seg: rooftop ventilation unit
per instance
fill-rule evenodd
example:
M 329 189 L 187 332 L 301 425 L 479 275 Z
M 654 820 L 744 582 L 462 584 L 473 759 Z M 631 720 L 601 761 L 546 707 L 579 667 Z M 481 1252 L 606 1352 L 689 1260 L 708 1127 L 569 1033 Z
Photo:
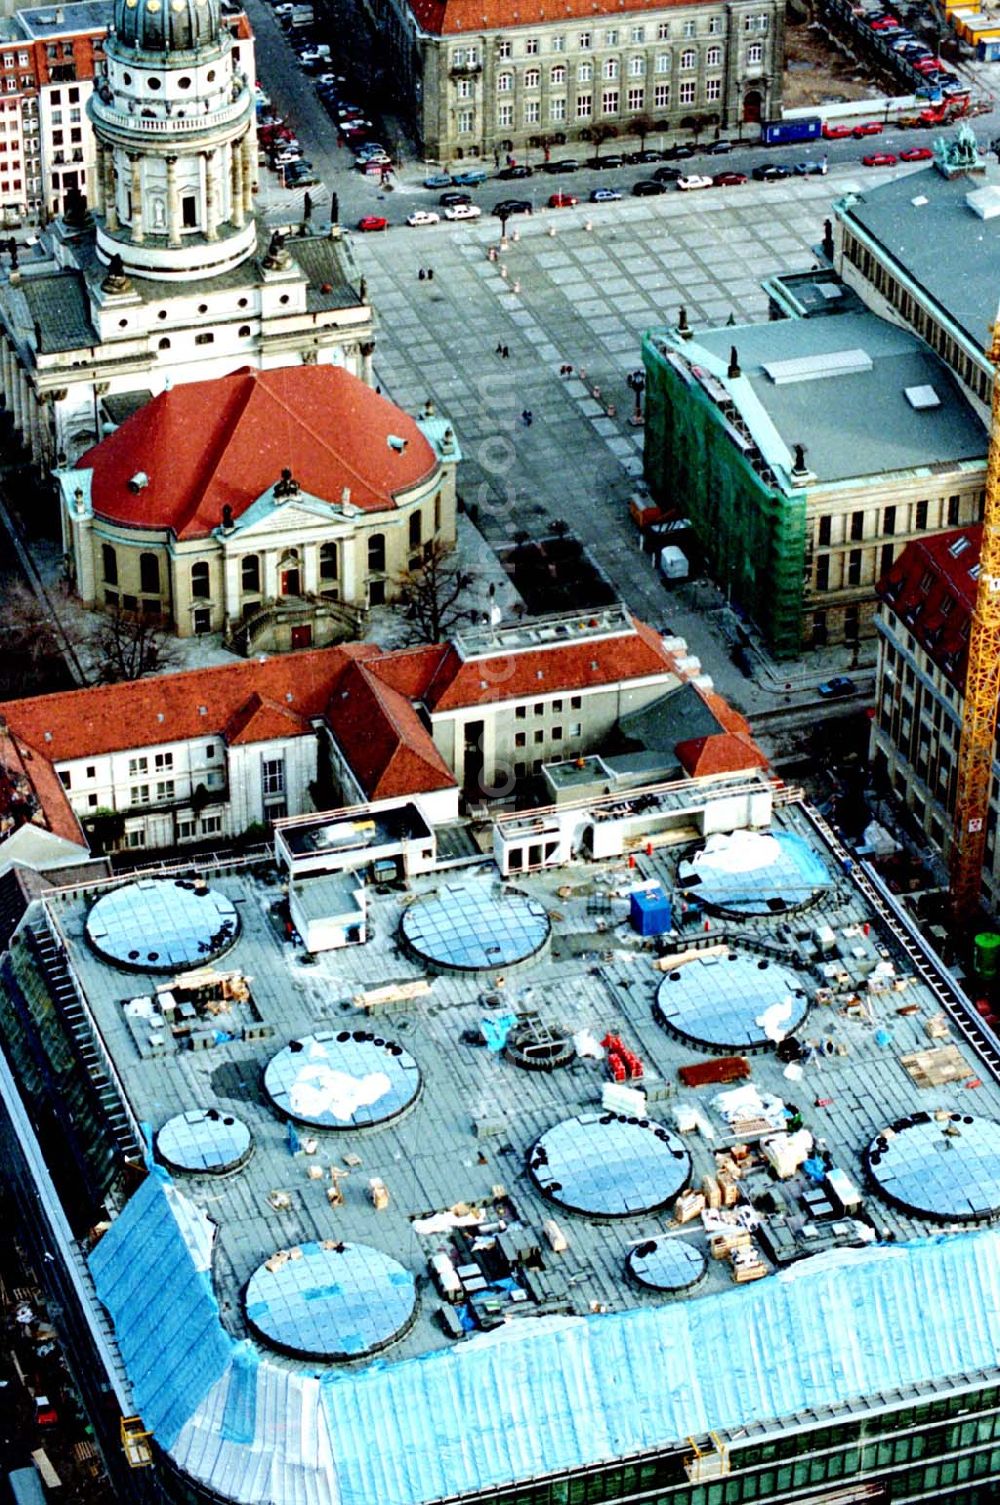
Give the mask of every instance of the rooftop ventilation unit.
M 783 360 L 763 362 L 762 369 L 775 385 L 780 385 L 838 377 L 873 370 L 873 361 L 867 352 L 858 347 L 843 350 Z
M 941 406 L 941 400 L 933 387 L 928 384 L 905 388 L 904 394 L 911 407 L 918 411 L 932 410 Z
M 149 477 L 145 472 L 139 471 L 134 474 L 127 483 L 129 490 L 134 493 L 138 493 L 148 487 L 149 483 Z
M 972 190 L 966 195 L 965 202 L 972 212 L 984 221 L 989 220 L 1000 214 L 1000 188 L 996 185 L 986 185 Z
M 388 447 L 398 453 L 404 453 L 408 442 L 405 438 L 391 434 L 387 436 L 387 443 Z

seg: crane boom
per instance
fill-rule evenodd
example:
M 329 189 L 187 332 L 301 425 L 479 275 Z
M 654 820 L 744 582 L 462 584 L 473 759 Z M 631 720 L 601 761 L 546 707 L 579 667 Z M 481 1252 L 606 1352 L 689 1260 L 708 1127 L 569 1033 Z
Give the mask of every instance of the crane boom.
M 1000 689 L 1000 313 L 992 328 L 989 355 L 994 368 L 980 568 L 975 604 L 970 629 L 950 867 L 950 899 L 953 918 L 961 923 L 973 916 L 980 901 Z

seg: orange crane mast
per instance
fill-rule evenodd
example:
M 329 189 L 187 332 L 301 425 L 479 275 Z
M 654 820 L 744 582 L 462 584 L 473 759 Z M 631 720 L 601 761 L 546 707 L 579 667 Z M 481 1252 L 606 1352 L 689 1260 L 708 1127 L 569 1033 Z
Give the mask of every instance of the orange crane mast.
M 973 917 L 980 902 L 1000 689 L 1000 312 L 992 328 L 988 354 L 994 369 L 980 568 L 975 605 L 970 630 L 950 867 L 950 900 L 953 919 L 959 924 Z

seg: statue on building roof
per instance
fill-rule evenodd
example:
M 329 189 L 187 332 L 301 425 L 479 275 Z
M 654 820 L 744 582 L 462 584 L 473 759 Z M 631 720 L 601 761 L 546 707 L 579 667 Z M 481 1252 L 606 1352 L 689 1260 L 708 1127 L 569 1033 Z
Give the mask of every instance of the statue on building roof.
M 87 225 L 89 216 L 86 196 L 81 191 L 78 187 L 74 186 L 67 189 L 64 199 L 63 216 L 64 223 L 69 227 L 81 229 Z
M 263 263 L 264 269 L 269 271 L 282 270 L 290 264 L 290 256 L 285 247 L 285 235 L 276 229 L 271 238 Z
M 935 164 L 944 175 L 949 177 L 964 172 L 983 172 L 985 168 L 984 159 L 980 156 L 975 135 L 968 123 L 962 122 L 952 137 L 940 137 L 935 140 L 934 145 Z
M 109 260 L 107 273 L 101 284 L 102 291 L 112 294 L 122 294 L 131 291 L 132 284 L 124 269 L 123 261 L 120 254 L 114 253 Z

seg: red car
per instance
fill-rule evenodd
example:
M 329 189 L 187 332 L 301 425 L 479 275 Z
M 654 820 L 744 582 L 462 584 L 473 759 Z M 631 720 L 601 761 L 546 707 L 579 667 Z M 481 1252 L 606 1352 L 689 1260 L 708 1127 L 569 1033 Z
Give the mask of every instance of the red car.
M 931 148 L 927 147 L 916 147 L 903 150 L 899 152 L 899 160 L 902 162 L 913 162 L 929 160 L 933 159 L 933 152 Z
M 553 193 L 548 200 L 548 207 L 552 208 L 571 207 L 577 205 L 578 201 L 577 197 L 568 193 Z
M 881 122 L 864 122 L 854 127 L 851 133 L 855 139 L 881 134 L 883 130 L 883 126 Z
M 887 167 L 896 165 L 897 161 L 897 157 L 890 153 L 881 152 L 867 155 L 862 158 L 863 165 L 870 167 Z
M 850 137 L 852 133 L 850 126 L 843 124 L 837 125 L 828 123 L 823 124 L 822 133 L 823 139 L 845 139 Z
M 358 221 L 358 230 L 364 232 L 385 231 L 388 227 L 388 221 L 385 217 L 374 215 L 365 215 Z
M 747 174 L 736 171 L 725 171 L 717 174 L 713 177 L 713 184 L 716 186 L 738 186 L 747 183 Z

